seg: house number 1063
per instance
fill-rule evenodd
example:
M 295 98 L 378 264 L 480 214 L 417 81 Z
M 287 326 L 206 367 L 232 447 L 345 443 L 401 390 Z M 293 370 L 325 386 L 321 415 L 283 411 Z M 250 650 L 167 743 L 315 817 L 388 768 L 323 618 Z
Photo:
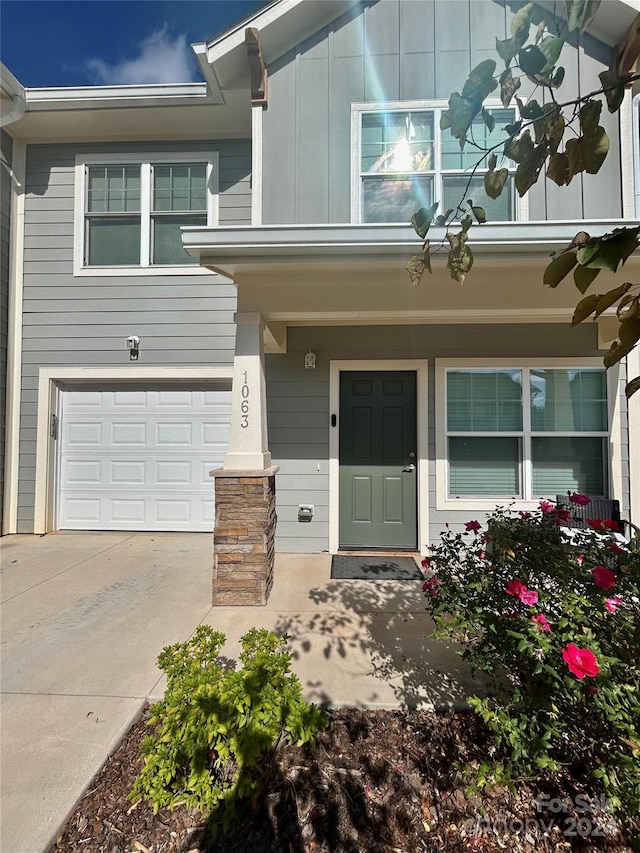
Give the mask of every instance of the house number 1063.
M 241 394 L 242 398 L 241 407 L 241 428 L 247 428 L 249 425 L 249 400 L 248 400 L 250 392 L 249 386 L 247 380 L 247 371 L 244 371 L 244 381 L 241 387 Z

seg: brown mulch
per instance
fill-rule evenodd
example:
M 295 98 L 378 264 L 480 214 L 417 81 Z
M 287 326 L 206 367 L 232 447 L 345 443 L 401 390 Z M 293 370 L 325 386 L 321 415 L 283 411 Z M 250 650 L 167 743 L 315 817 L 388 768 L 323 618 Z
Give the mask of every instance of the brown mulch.
M 81 800 L 51 850 L 90 853 L 191 853 L 221 851 L 228 853 L 414 853 L 443 850 L 452 853 L 551 853 L 557 851 L 633 851 L 629 838 L 640 826 L 634 819 L 627 820 L 627 836 L 606 811 L 575 811 L 575 796 L 587 793 L 596 801 L 596 793 L 570 779 L 556 778 L 538 786 L 519 785 L 516 794 L 500 787 L 485 789 L 480 797 L 469 795 L 454 764 L 485 759 L 491 744 L 481 721 L 471 714 L 434 714 L 422 711 L 378 711 L 338 710 L 330 712 L 330 727 L 318 737 L 317 747 L 282 747 L 277 754 L 266 790 L 255 803 L 240 803 L 231 830 L 212 839 L 202 815 L 181 807 L 155 815 L 146 802 L 133 805 L 127 796 L 140 765 L 139 744 L 146 732 L 144 718 L 136 722 Z M 542 807 L 536 798 L 545 797 L 549 807 Z

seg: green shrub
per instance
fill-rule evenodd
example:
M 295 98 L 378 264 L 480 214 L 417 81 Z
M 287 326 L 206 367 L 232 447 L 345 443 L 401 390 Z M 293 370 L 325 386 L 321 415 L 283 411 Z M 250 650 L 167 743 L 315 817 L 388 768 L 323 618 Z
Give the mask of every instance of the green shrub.
M 241 669 L 228 668 L 219 656 L 226 636 L 207 626 L 200 626 L 189 641 L 165 648 L 158 658 L 158 664 L 168 677 L 164 698 L 150 708 L 149 724 L 155 729 L 141 744 L 144 765 L 130 795 L 133 800 L 148 799 L 156 812 L 163 807 L 172 808 L 179 804 L 197 808 L 209 815 L 213 824 L 220 820 L 228 824 L 236 800 L 258 795 L 276 745 L 282 741 L 299 744 L 309 743 L 326 724 L 324 711 L 304 700 L 299 680 L 290 670 L 291 655 L 282 650 L 287 638 L 280 638 L 264 629 L 252 629 L 242 638 Z
M 640 552 L 633 546 L 614 542 L 608 520 L 593 525 L 597 530 L 576 531 L 570 541 L 560 527 L 568 511 L 543 500 L 535 513 L 515 513 L 500 507 L 489 516 L 485 529 L 477 521 L 467 522 L 464 534 L 447 530 L 422 565 L 430 574 L 423 587 L 438 635 L 462 643 L 462 655 L 473 668 L 489 675 L 490 698 L 473 697 L 468 701 L 494 734 L 504 759 L 491 758 L 474 774 L 477 782 L 539 776 L 547 770 L 565 769 L 579 779 L 589 774 L 600 780 L 612 810 L 626 816 L 640 814 Z M 575 504 L 587 501 L 582 495 L 572 495 Z

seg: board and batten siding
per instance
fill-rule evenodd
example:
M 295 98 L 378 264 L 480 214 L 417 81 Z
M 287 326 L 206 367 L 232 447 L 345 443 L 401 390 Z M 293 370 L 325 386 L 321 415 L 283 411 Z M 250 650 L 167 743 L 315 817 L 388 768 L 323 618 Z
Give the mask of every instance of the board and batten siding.
M 6 418 L 7 351 L 8 343 L 9 262 L 10 246 L 10 237 L 12 162 L 13 140 L 5 131 L 0 131 L 0 414 L 0 521 L 3 517 L 4 499 L 4 485 Z
M 273 464 L 280 466 L 277 478 L 277 515 L 276 547 L 283 552 L 318 552 L 329 548 L 329 364 L 331 360 L 429 359 L 428 418 L 429 514 L 429 542 L 437 541 L 446 521 L 457 530 L 469 519 L 469 511 L 436 510 L 435 419 L 435 358 L 511 358 L 516 365 L 519 359 L 587 357 L 602 357 L 597 345 L 597 328 L 593 324 L 570 329 L 564 324 L 466 325 L 319 327 L 290 328 L 288 332 L 288 353 L 267 355 L 266 364 L 268 431 Z M 624 393 L 625 375 L 621 370 L 618 389 L 621 417 L 620 437 L 623 481 L 622 514 L 628 518 L 629 502 L 629 475 L 627 411 Z M 297 510 L 300 503 L 315 505 L 315 515 L 310 523 L 297 522 Z M 304 369 L 304 356 L 310 349 L 317 354 L 316 370 Z
M 269 65 L 269 104 L 263 116 L 263 223 L 345 223 L 350 221 L 351 103 L 438 100 L 447 103 L 451 91 L 460 91 L 471 68 L 487 58 L 497 59 L 494 39 L 508 37 L 512 12 L 494 0 L 365 0 Z M 612 142 L 607 161 L 598 175 L 577 176 L 568 187 L 559 188 L 542 177 L 528 195 L 530 220 L 578 220 L 586 217 L 613 218 L 621 216 L 621 171 L 618 115 L 611 116 L 605 108 L 600 119 Z M 596 88 L 598 73 L 608 67 L 610 49 L 587 34 L 578 40 L 574 35 L 564 46 L 560 61 L 567 74 L 557 97 L 569 99 Z M 526 81 L 519 93 L 525 98 L 529 93 Z
M 30 145 L 27 149 L 23 324 L 23 352 L 18 513 L 18 532 L 33 532 L 38 368 L 64 365 L 130 368 L 133 375 L 137 366 L 229 365 L 234 361 L 236 289 L 228 279 L 212 274 L 117 276 L 73 277 L 74 218 L 74 171 L 76 155 L 123 153 L 184 152 L 219 151 L 219 223 L 227 225 L 245 225 L 251 222 L 251 145 L 249 140 L 69 145 Z M 130 362 L 124 340 L 132 333 L 141 337 L 139 362 Z

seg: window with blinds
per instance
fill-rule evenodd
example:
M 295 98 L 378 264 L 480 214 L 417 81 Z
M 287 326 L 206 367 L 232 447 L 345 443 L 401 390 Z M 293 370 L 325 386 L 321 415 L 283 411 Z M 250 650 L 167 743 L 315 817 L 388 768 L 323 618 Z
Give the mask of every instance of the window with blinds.
M 609 429 L 605 370 L 597 368 L 532 368 L 451 368 L 446 370 L 446 438 L 449 497 L 534 499 L 571 491 L 600 495 L 608 493 L 606 447 Z

